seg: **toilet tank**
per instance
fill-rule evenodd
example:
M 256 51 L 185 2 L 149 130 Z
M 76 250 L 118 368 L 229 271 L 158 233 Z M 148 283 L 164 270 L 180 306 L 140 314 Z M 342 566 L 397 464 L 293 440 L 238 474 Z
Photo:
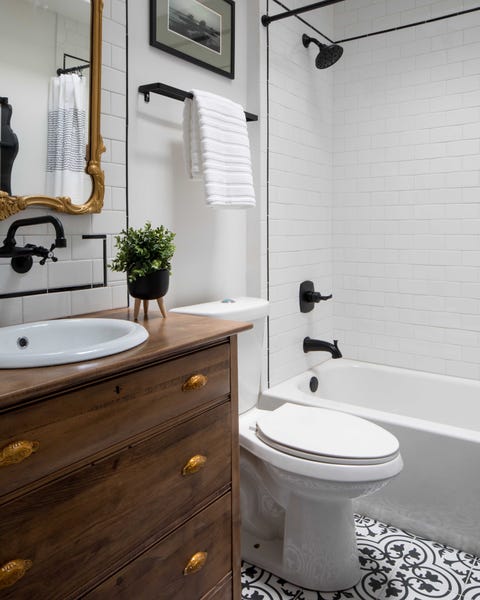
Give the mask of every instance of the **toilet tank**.
M 263 350 L 264 334 L 269 304 L 267 300 L 248 297 L 231 298 L 195 305 L 179 307 L 171 310 L 173 312 L 252 323 L 254 328 L 238 334 L 238 376 L 239 398 L 239 414 L 243 413 L 256 405 L 260 394 L 261 372 L 263 360 Z

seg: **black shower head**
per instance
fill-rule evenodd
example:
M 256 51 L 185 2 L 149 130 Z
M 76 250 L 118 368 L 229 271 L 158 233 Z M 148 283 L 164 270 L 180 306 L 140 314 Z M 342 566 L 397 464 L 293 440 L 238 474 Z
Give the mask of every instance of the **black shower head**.
M 343 53 L 343 48 L 338 45 L 334 44 L 329 46 L 324 45 L 320 52 L 317 56 L 315 60 L 315 64 L 318 69 L 328 68 L 339 60 Z
M 303 45 L 307 48 L 312 41 L 315 44 L 319 47 L 320 51 L 316 58 L 315 63 L 316 67 L 320 69 L 328 68 L 339 60 L 343 53 L 343 48 L 337 44 L 333 44 L 328 46 L 311 37 L 303 33 L 302 38 Z

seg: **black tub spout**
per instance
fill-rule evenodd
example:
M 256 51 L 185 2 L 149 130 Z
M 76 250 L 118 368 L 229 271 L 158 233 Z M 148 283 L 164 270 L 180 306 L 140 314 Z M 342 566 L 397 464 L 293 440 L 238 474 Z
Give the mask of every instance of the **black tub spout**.
M 326 351 L 331 353 L 333 359 L 341 358 L 342 354 L 338 346 L 338 340 L 334 340 L 333 344 L 329 342 L 321 340 L 313 339 L 309 337 L 305 337 L 303 343 L 303 350 L 306 354 L 311 351 Z

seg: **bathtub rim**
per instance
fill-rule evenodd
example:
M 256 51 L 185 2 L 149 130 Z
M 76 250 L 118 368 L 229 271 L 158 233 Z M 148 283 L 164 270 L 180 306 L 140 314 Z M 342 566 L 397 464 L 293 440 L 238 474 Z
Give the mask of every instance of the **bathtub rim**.
M 366 419 L 419 430 L 432 434 L 442 435 L 474 443 L 480 443 L 480 431 L 448 425 L 438 422 L 380 410 L 364 407 L 358 404 L 353 404 L 330 399 L 319 395 L 313 392 L 307 392 L 300 389 L 300 383 L 304 384 L 313 376 L 320 378 L 322 371 L 341 368 L 343 364 L 355 368 L 364 366 L 381 370 L 383 372 L 400 372 L 405 371 L 431 379 L 446 379 L 456 382 L 465 382 L 471 385 L 477 384 L 480 392 L 480 383 L 474 380 L 454 377 L 446 375 L 439 375 L 417 370 L 378 364 L 364 361 L 343 358 L 341 359 L 328 359 L 297 375 L 261 392 L 259 400 L 259 408 L 273 409 L 286 402 L 292 402 L 308 406 L 317 406 L 355 415 Z

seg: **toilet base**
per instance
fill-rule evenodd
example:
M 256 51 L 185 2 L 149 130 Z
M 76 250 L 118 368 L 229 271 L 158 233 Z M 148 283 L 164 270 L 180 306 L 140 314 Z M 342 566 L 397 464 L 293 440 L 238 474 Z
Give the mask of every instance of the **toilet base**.
M 242 556 L 245 560 L 303 588 L 319 591 L 337 591 L 350 588 L 357 584 L 361 577 L 355 534 L 355 528 L 351 501 L 311 500 L 293 495 L 289 498 L 289 505 L 286 515 L 284 538 L 265 540 L 256 535 L 242 530 Z

